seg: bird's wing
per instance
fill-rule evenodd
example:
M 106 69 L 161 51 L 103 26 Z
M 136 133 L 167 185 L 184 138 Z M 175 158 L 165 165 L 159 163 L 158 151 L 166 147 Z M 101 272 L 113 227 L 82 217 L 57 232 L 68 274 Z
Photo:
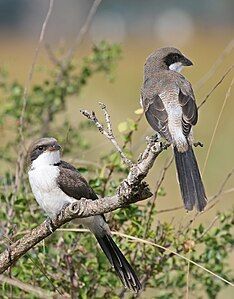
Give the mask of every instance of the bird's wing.
M 94 191 L 93 190 L 89 185 L 82 175 L 77 171 L 75 167 L 64 161 L 61 161 L 61 162 L 58 167 L 59 167 L 60 174 L 57 179 L 57 182 L 62 191 L 69 196 L 74 198 L 78 200 L 82 198 L 93 199 L 95 199 L 94 200 L 98 198 Z
M 180 84 L 179 85 L 179 91 L 178 98 L 180 105 L 181 105 L 183 114 L 182 119 L 183 132 L 185 136 L 188 136 L 192 126 L 196 125 L 198 118 L 198 112 L 195 100 L 195 98 L 191 85 L 187 80 L 183 80 L 182 82 L 184 83 Z
M 172 143 L 172 138 L 170 132 L 168 128 L 168 114 L 164 104 L 165 98 L 168 102 L 177 100 L 179 105 L 182 107 L 182 126 L 184 135 L 188 136 L 190 132 L 192 126 L 196 124 L 198 119 L 198 115 L 197 108 L 193 91 L 191 84 L 188 82 L 184 76 L 178 73 L 173 72 L 173 73 L 164 72 L 159 75 L 148 83 L 148 86 L 145 82 L 141 95 L 142 103 L 145 113 L 147 119 L 152 128 L 161 134 L 168 142 Z
M 153 129 L 161 135 L 169 142 L 173 141 L 172 140 L 168 127 L 168 115 L 164 105 L 161 98 L 160 98 L 158 94 L 154 94 L 151 98 L 148 97 L 142 93 L 142 103 L 143 107 L 146 117 L 147 120 Z

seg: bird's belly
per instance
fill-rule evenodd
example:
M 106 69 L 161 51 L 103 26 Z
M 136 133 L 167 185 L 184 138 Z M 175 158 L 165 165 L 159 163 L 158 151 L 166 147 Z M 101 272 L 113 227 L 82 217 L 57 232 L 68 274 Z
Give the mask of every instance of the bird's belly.
M 76 201 L 76 199 L 70 197 L 65 194 L 58 186 L 56 181 L 58 174 L 59 176 L 59 171 L 56 167 L 52 166 L 44 167 L 29 171 L 29 179 L 32 191 L 37 201 L 41 208 L 45 211 L 48 216 L 53 217 L 57 215 L 61 210 L 65 204 L 70 203 Z
M 45 211 L 48 216 L 53 217 L 54 217 L 59 214 L 60 210 L 61 211 L 65 204 L 74 202 L 76 200 L 68 196 L 62 192 L 59 188 L 52 190 L 48 192 L 44 192 L 36 188 L 32 188 L 33 190 L 34 195 L 37 201 L 41 208 Z

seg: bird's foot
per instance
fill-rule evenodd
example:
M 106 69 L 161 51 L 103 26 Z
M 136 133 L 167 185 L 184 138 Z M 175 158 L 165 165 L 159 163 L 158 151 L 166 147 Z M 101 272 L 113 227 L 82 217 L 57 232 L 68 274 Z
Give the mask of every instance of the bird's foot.
M 155 145 L 159 142 L 160 136 L 156 133 L 155 135 L 151 136 L 146 136 L 146 141 L 147 145 L 151 147 Z
M 166 142 L 161 142 L 160 145 L 162 150 L 167 150 L 168 148 L 169 146 L 170 148 L 171 144 Z
M 53 233 L 55 230 L 56 229 L 51 218 L 49 217 L 47 217 L 46 222 L 47 223 L 45 223 L 47 228 L 48 228 L 51 233 Z
M 160 138 L 160 136 L 157 132 L 156 134 L 149 137 L 149 136 L 146 137 L 147 143 L 152 144 L 158 142 Z
M 62 219 L 65 215 L 66 208 L 72 203 L 66 202 L 63 206 L 57 217 Z
M 8 257 L 11 263 L 12 259 L 12 250 L 9 244 L 7 247 Z

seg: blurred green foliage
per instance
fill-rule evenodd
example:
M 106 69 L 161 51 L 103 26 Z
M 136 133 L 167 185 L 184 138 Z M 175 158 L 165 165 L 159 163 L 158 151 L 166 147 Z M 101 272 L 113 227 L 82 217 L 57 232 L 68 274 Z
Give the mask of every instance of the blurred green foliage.
M 129 293 L 122 286 L 103 253 L 99 249 L 96 241 L 92 235 L 88 233 L 70 232 L 56 232 L 50 237 L 36 246 L 16 263 L 6 274 L 28 284 L 59 294 L 69 293 L 72 298 L 125 298 L 134 298 L 138 295 Z M 55 66 L 53 70 L 47 70 L 47 77 L 41 84 L 37 83 L 33 87 L 28 99 L 26 108 L 24 134 L 26 139 L 31 139 L 37 136 L 55 136 L 64 147 L 64 154 L 72 158 L 73 154 L 71 148 L 86 150 L 90 146 L 88 141 L 81 132 L 92 129 L 90 123 L 85 121 L 74 128 L 64 116 L 62 123 L 58 124 L 55 121 L 57 115 L 65 110 L 71 94 L 77 96 L 87 83 L 89 78 L 98 72 L 104 73 L 113 81 L 113 70 L 121 54 L 120 46 L 103 43 L 94 47 L 91 54 L 83 59 L 81 63 L 72 60 L 66 66 L 59 64 Z M 187 257 L 227 279 L 231 279 L 230 268 L 227 261 L 234 242 L 232 231 L 234 216 L 233 211 L 226 213 L 218 214 L 215 225 L 208 230 L 202 225 L 196 228 L 178 228 L 171 223 L 154 223 L 157 216 L 157 209 L 155 204 L 152 208 L 152 202 L 148 201 L 145 205 L 135 204 L 107 215 L 112 230 L 118 230 L 125 234 L 140 238 L 146 239 L 173 250 Z M 134 242 L 124 238 L 115 237 L 117 243 L 135 269 L 142 281 L 144 290 L 151 288 L 151 298 L 167 299 L 172 298 L 184 298 L 187 286 L 187 276 L 188 262 L 181 258 L 165 251 L 139 242 Z M 21 187 L 15 193 L 15 172 L 10 173 L 3 173 L 0 179 L 0 195 L 1 199 L 0 220 L 0 247 L 2 251 L 28 231 L 44 220 L 44 216 L 34 199 L 29 187 L 26 176 L 21 178 Z M 20 141 L 18 133 L 18 126 L 22 108 L 23 86 L 16 82 L 9 82 L 6 72 L 2 70 L 0 84 L 2 92 L 6 98 L 5 103 L 1 109 L 1 125 L 3 129 L 8 126 L 16 138 L 7 144 L 0 150 L 0 159 L 15 166 L 16 160 L 14 150 Z M 77 168 L 89 179 L 89 183 L 96 192 L 102 196 L 114 194 L 121 180 L 126 177 L 128 170 L 122 163 L 118 153 L 111 151 L 103 155 L 97 165 L 87 165 Z M 219 292 L 225 287 L 225 283 L 190 263 L 189 291 L 197 298 L 204 298 L 204 294 L 209 298 L 216 298 Z M 134 157 L 131 148 L 132 136 L 138 128 L 138 120 L 129 119 L 119 124 L 118 128 L 123 144 L 124 151 L 130 158 Z M 7 283 L 0 283 L 0 298 L 37 298 L 37 297 Z M 164 197 L 167 191 L 161 186 L 158 190 L 157 196 Z M 72 228 L 75 224 L 67 224 L 66 228 Z

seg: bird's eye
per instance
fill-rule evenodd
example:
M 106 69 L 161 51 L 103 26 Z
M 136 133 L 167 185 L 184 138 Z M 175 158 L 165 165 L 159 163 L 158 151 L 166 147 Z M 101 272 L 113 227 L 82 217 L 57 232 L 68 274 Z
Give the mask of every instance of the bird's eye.
M 41 152 L 43 150 L 43 146 L 39 146 L 38 148 Z

